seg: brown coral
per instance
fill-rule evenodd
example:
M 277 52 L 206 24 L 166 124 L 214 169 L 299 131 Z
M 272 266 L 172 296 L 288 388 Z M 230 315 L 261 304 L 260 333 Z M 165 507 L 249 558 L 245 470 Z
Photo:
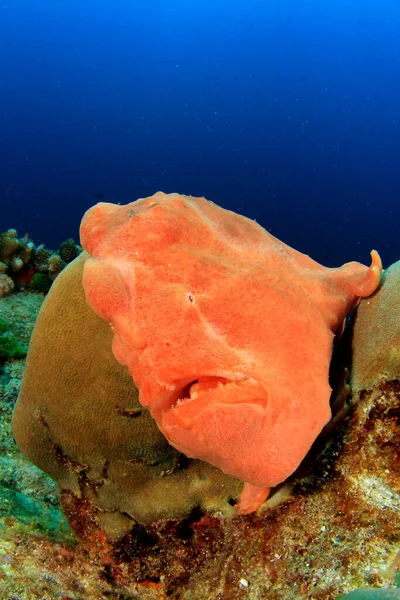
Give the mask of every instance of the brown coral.
M 35 274 L 44 275 L 49 278 L 51 284 L 68 263 L 78 256 L 83 249 L 71 239 L 67 240 L 61 244 L 58 252 L 45 248 L 44 244 L 40 244 L 37 249 L 27 233 L 23 238 L 18 238 L 16 229 L 10 229 L 0 235 L 0 274 L 8 276 L 0 279 L 0 294 L 4 295 L 10 291 L 22 289 L 30 285 Z M 44 286 L 35 280 L 32 290 L 41 291 L 47 291 Z
M 21 246 L 17 236 L 17 233 L 15 229 L 10 229 L 0 235 L 0 259 L 4 264 L 9 264 L 13 258 L 19 250 Z
M 76 258 L 82 251 L 82 247 L 76 243 L 71 237 L 63 242 L 62 242 L 58 250 L 58 253 L 62 259 L 65 263 L 69 263 Z
M 14 283 L 12 279 L 8 276 L 6 274 L 0 273 L 0 298 L 8 294 L 13 291 L 14 287 Z
M 61 272 L 65 267 L 66 265 L 65 261 L 61 258 L 59 254 L 53 253 L 48 259 L 47 269 L 50 279 L 54 281 Z
M 370 297 L 361 301 L 358 308 L 354 328 L 354 335 L 352 369 L 352 386 L 354 391 L 371 388 L 383 379 L 395 379 L 400 377 L 400 303 L 399 299 L 400 281 L 400 260 L 389 267 L 383 274 L 380 288 Z

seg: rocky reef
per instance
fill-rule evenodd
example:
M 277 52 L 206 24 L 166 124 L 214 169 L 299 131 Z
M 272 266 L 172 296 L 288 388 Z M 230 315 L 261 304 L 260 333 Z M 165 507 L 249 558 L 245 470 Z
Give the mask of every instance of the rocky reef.
M 114 598 L 228 600 L 279 600 L 302 599 L 331 600 L 358 588 L 369 588 L 348 598 L 395 598 L 400 564 L 400 390 L 398 354 L 400 350 L 400 262 L 385 271 L 380 288 L 372 297 L 362 300 L 335 351 L 332 402 L 339 407 L 336 429 L 327 428 L 297 472 L 275 492 L 256 514 L 237 517 L 233 510 L 241 483 L 203 462 L 187 459 L 169 446 L 144 409 L 137 402 L 137 391 L 123 368 L 111 358 L 109 327 L 86 307 L 80 282 L 85 255 L 81 255 L 58 277 L 44 303 L 30 345 L 23 384 L 19 390 L 25 359 L 8 357 L 2 365 L 0 406 L 2 413 L 0 486 L 2 498 L 0 505 L 0 596 L 7 598 L 40 598 L 99 599 Z M 27 343 L 43 296 L 25 292 L 0 298 L 0 314 L 21 343 Z M 53 479 L 30 465 L 16 447 L 10 432 L 11 413 L 20 389 L 13 419 L 14 433 L 23 452 Z M 68 518 L 70 530 L 61 516 L 60 506 Z M 345 376 L 350 371 L 350 397 Z
M 63 242 L 57 251 L 50 250 L 42 244 L 36 246 L 27 233 L 23 238 L 19 238 L 16 229 L 10 229 L 0 234 L 0 298 L 14 291 L 18 291 L 25 288 L 34 291 L 47 293 L 52 283 L 65 266 L 77 257 L 83 249 L 71 238 Z

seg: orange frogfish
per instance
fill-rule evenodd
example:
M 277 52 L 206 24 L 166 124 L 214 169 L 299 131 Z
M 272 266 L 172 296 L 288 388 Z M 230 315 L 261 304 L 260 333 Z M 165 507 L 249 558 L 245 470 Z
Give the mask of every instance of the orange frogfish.
M 382 266 L 378 253 L 373 250 L 371 267 L 352 261 L 338 268 L 326 268 L 275 238 L 254 221 L 222 208 L 204 198 L 159 193 L 123 206 L 100 202 L 86 213 L 81 223 L 81 243 L 91 256 L 85 263 L 83 282 L 87 301 L 95 312 L 110 323 L 114 332 L 113 351 L 117 360 L 127 367 L 139 391 L 141 404 L 148 409 L 170 444 L 188 456 L 206 461 L 243 481 L 244 485 L 237 507 L 239 514 L 254 512 L 268 496 L 270 488 L 282 482 L 294 472 L 331 416 L 328 375 L 334 336 L 360 298 L 370 296 L 379 285 Z

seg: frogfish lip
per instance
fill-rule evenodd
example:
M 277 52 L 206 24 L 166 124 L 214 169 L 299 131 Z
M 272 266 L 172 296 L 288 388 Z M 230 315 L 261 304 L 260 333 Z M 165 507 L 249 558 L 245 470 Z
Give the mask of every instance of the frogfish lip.
M 208 402 L 216 401 L 228 404 L 236 404 L 249 401 L 246 393 L 244 397 L 240 392 L 245 387 L 256 388 L 261 386 L 256 380 L 241 373 L 223 374 L 225 375 L 206 375 L 195 378 L 188 378 L 179 381 L 172 385 L 162 395 L 156 404 L 158 408 L 157 412 L 164 414 L 170 411 L 179 411 L 180 408 L 194 402 L 200 410 L 201 401 L 208 397 Z M 236 390 L 237 393 L 232 393 Z

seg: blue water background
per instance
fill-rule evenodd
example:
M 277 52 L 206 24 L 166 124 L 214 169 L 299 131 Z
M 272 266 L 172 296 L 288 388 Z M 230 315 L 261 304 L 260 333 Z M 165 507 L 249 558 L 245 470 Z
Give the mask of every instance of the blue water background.
M 102 196 L 105 201 L 125 203 L 161 190 L 203 196 L 254 219 L 282 240 L 330 267 L 352 259 L 368 262 L 371 248 L 379 249 L 386 266 L 400 257 L 400 1 L 394 0 L 136 0 L 0 0 L 0 230 L 15 226 L 21 236 L 28 231 L 34 240 L 55 248 L 66 237 L 76 236 L 82 213 Z

